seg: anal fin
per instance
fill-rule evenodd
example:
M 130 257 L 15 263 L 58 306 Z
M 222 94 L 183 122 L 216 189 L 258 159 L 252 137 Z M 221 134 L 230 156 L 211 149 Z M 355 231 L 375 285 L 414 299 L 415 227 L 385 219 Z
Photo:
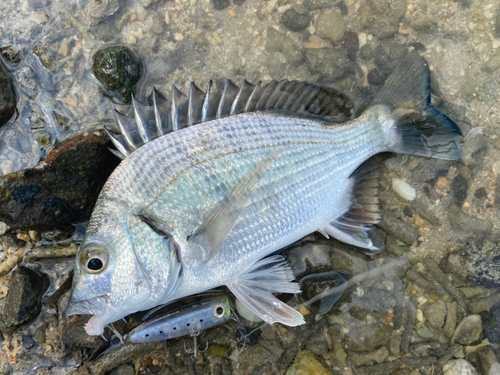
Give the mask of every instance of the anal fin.
M 349 208 L 345 213 L 318 231 L 327 237 L 331 236 L 341 241 L 368 250 L 364 252 L 371 255 L 377 254 L 384 249 L 373 243 L 372 225 L 377 224 L 380 220 L 380 214 L 378 202 L 378 184 L 379 172 L 378 168 L 371 168 L 364 164 L 351 175 L 350 180 L 352 184 L 351 201 Z
M 300 289 L 297 283 L 290 282 L 294 279 L 293 272 L 282 256 L 272 256 L 261 260 L 256 263 L 245 273 L 232 282 L 227 284 L 232 293 L 247 307 L 255 314 L 270 324 L 277 323 L 281 323 L 288 326 L 297 326 L 305 323 L 303 316 L 298 311 L 276 298 L 272 293 L 276 292 L 285 293 L 300 293 Z

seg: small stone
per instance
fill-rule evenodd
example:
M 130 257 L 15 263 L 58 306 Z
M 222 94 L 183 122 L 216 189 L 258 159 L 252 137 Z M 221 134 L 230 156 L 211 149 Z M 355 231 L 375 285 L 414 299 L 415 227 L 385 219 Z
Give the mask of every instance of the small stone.
M 343 37 L 345 32 L 345 23 L 343 18 L 341 14 L 336 11 L 330 10 L 323 12 L 319 15 L 316 26 L 316 32 L 319 37 L 329 39 L 334 42 L 340 41 Z
M 416 191 L 414 188 L 404 181 L 397 178 L 393 178 L 392 183 L 392 187 L 396 193 L 402 197 L 404 199 L 410 201 L 414 200 L 416 197 Z
M 124 103 L 131 103 L 131 97 L 136 91 L 136 85 L 140 80 L 142 68 L 139 60 L 129 48 L 122 46 L 111 46 L 100 50 L 95 53 L 92 60 L 92 72 L 102 85 L 100 87 L 105 94 Z
M 494 35 L 496 38 L 500 38 L 500 7 L 498 7 L 496 13 L 495 22 L 495 26 Z
M 2 312 L 1 321 L 2 330 L 6 332 L 10 332 L 35 318 L 41 312 L 41 299 L 49 284 L 48 276 L 25 266 L 19 266 L 13 273 L 12 277 L 9 283 L 9 290 L 5 298 Z
M 290 30 L 296 32 L 304 29 L 308 27 L 310 23 L 310 17 L 308 13 L 303 14 L 299 13 L 293 9 L 288 9 L 282 14 L 280 22 L 284 26 Z
M 300 47 L 294 42 L 290 38 L 271 27 L 268 27 L 267 32 L 266 51 L 270 53 L 278 52 L 282 53 L 289 64 L 293 66 L 298 66 L 303 62 L 304 58 L 301 51 Z
M 444 302 L 440 300 L 434 302 L 429 300 L 422 306 L 422 310 L 426 318 L 428 324 L 433 328 L 439 328 L 443 327 L 445 321 L 446 313 L 447 313 L 446 306 Z
M 464 142 L 463 147 L 462 159 L 467 166 L 472 167 L 481 163 L 488 148 L 488 143 L 486 137 L 483 135 L 482 128 L 474 128 L 469 132 L 465 138 Z
M 437 31 L 438 27 L 438 23 L 435 21 L 429 18 L 422 18 L 424 19 L 417 20 L 412 23 L 412 28 L 417 31 L 423 33 L 429 34 L 434 33 Z
M 135 374 L 135 370 L 133 366 L 124 364 L 123 364 L 106 373 L 106 375 L 133 375 Z
M 371 44 L 364 44 L 360 49 L 360 55 L 363 59 L 368 60 L 372 59 L 374 56 L 375 51 L 375 47 Z
M 395 68 L 402 59 L 407 55 L 408 51 L 408 47 L 405 45 L 389 41 L 384 41 L 375 48 L 375 57 L 374 62 L 377 67 L 382 75 L 388 76 Z
M 447 302 L 446 305 L 447 310 L 446 321 L 443 330 L 444 334 L 449 338 L 451 338 L 454 332 L 456 327 L 457 313 L 457 303 L 455 302 Z
M 230 6 L 230 1 L 228 0 L 211 0 L 212 5 L 215 10 L 221 10 L 225 9 Z
M 466 198 L 467 198 L 468 190 L 468 184 L 466 179 L 461 175 L 457 175 L 453 181 L 451 185 L 451 190 L 454 201 L 457 207 L 462 207 Z
M 458 232 L 467 233 L 480 233 L 487 234 L 491 233 L 493 226 L 493 221 L 486 219 L 480 219 L 476 217 L 465 214 L 460 208 L 452 207 L 448 213 L 448 219 L 452 228 Z
M 1 63 L 0 66 L 0 126 L 2 126 L 8 122 L 12 117 L 16 111 L 16 101 L 9 84 L 9 79 L 7 73 Z
M 451 341 L 452 344 L 456 342 L 463 345 L 470 345 L 474 342 L 478 340 L 480 336 L 483 329 L 481 317 L 478 315 L 469 315 L 464 317 L 457 327 Z
M 42 45 L 35 45 L 32 50 L 33 54 L 37 56 L 40 61 L 41 65 L 43 66 L 52 72 L 55 72 L 57 69 L 57 65 L 55 60 L 53 56 L 49 51 L 47 48 Z
M 377 363 L 381 363 L 387 358 L 389 354 L 389 350 L 384 346 L 383 346 L 378 349 L 374 351 L 370 352 L 357 353 L 353 352 L 349 353 L 348 360 L 351 364 L 355 366 L 359 366 L 373 362 L 373 361 Z
M 485 71 L 489 73 L 491 73 L 499 69 L 500 67 L 500 50 L 496 52 L 488 59 L 488 60 L 484 67 Z
M 90 0 L 86 2 L 86 15 L 90 18 L 92 25 L 97 25 L 106 18 L 116 13 L 120 8 L 118 0 Z
M 427 339 L 431 339 L 434 335 L 434 333 L 425 325 L 418 329 L 417 334 L 422 338 Z
M 404 16 L 406 9 L 406 1 L 393 2 L 389 0 L 381 0 L 377 1 L 371 1 L 366 3 L 360 8 L 359 16 L 360 24 L 369 29 L 374 36 L 380 39 L 389 37 L 393 35 L 397 32 L 400 18 Z
M 382 211 L 382 219 L 380 225 L 387 233 L 391 235 L 395 238 L 407 244 L 412 244 L 416 241 L 419 236 L 418 230 L 409 224 L 395 216 L 395 214 L 390 211 Z
M 348 66 L 349 61 L 345 50 L 341 48 L 323 48 L 319 49 L 308 49 L 305 53 L 307 67 L 312 74 L 319 74 L 330 79 L 338 78 L 345 74 L 345 70 Z
M 302 350 L 297 353 L 294 362 L 291 367 L 288 368 L 286 375 L 307 375 L 311 374 L 320 375 L 332 375 L 331 371 L 324 367 L 314 354 L 306 350 Z
M 448 179 L 445 177 L 440 177 L 437 182 L 436 185 L 440 189 L 445 187 L 448 183 Z
M 371 85 L 380 86 L 384 84 L 387 77 L 386 76 L 381 74 L 379 70 L 376 68 L 370 71 L 367 76 L 368 83 Z
M 443 375 L 477 375 L 477 372 L 473 366 L 468 362 L 464 359 L 458 359 L 454 360 L 451 360 L 446 363 L 443 368 Z

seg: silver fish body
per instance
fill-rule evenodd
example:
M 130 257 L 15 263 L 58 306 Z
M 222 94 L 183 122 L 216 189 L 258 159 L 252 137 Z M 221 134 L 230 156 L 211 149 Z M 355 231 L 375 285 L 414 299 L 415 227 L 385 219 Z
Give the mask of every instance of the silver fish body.
M 146 322 L 135 328 L 130 332 L 129 336 L 131 343 L 139 343 L 152 342 L 172 339 L 199 332 L 224 323 L 230 320 L 231 316 L 231 309 L 228 297 L 223 297 L 204 301 L 168 315 Z
M 268 323 L 280 322 L 291 326 L 304 323 L 301 314 L 274 297 L 273 292 L 296 293 L 300 291 L 286 262 L 279 256 L 265 257 L 315 231 L 372 251 L 377 251 L 369 236 L 369 226 L 379 220 L 376 173 L 357 169 L 374 154 L 386 151 L 410 153 L 453 160 L 460 156 L 462 139 L 458 127 L 442 113 L 426 105 L 427 83 L 412 90 L 402 90 L 396 96 L 386 87 L 375 99 L 374 104 L 359 117 L 337 127 L 319 118 L 296 117 L 274 112 L 249 112 L 205 122 L 149 140 L 147 136 L 147 126 L 140 127 L 138 132 L 146 144 L 129 154 L 109 178 L 97 202 L 84 240 L 77 256 L 77 266 L 68 313 L 90 313 L 94 315 L 86 327 L 88 334 L 100 334 L 105 325 L 133 312 L 143 310 L 226 284 L 240 301 Z M 424 81 L 428 78 L 427 66 L 411 55 L 412 61 L 399 69 L 388 82 L 402 80 L 404 88 L 417 79 Z M 116 148 L 134 144 L 126 136 Z M 405 120 L 413 110 L 416 121 Z

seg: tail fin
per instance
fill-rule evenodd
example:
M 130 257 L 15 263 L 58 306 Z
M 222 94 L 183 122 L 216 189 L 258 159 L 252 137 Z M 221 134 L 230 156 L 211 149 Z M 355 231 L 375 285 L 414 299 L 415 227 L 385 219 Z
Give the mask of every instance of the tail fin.
M 396 130 L 400 140 L 393 150 L 396 152 L 425 156 L 448 160 L 455 160 L 461 158 L 463 137 L 459 128 L 452 120 L 439 110 L 430 104 L 430 74 L 427 62 L 419 55 L 417 51 L 413 50 L 402 60 L 387 80 L 384 86 L 374 99 L 371 105 L 383 105 L 389 107 L 392 113 L 392 117 L 396 122 Z

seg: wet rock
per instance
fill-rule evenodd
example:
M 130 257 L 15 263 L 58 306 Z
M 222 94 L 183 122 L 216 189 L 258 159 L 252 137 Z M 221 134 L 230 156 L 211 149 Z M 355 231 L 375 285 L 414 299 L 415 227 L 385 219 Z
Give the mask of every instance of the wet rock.
M 500 38 L 500 6 L 497 10 L 495 20 L 495 26 L 494 35 L 496 38 Z
M 313 74 L 319 74 L 330 79 L 340 78 L 344 74 L 349 62 L 345 50 L 341 48 L 323 48 L 321 49 L 308 49 L 306 52 L 306 64 L 309 70 Z
M 394 2 L 387 0 L 375 0 L 366 3 L 361 9 L 359 13 L 360 24 L 369 29 L 373 35 L 380 39 L 389 37 L 396 33 L 400 18 L 404 16 L 406 8 L 406 2 L 405 0 Z
M 305 9 L 310 10 L 308 11 L 332 7 L 332 1 L 330 0 L 305 0 L 303 3 Z
M 345 339 L 346 347 L 351 350 L 356 351 L 372 351 L 382 346 L 386 346 L 390 343 L 392 328 L 389 324 L 378 325 L 372 324 L 367 324 L 362 327 L 356 327 L 351 329 L 351 330 Z
M 286 375 L 306 375 L 310 374 L 321 375 L 332 375 L 331 371 L 324 367 L 315 355 L 310 352 L 305 350 L 302 350 L 297 353 L 294 362 L 291 367 L 288 368 Z
M 444 325 L 443 329 L 444 335 L 450 338 L 451 338 L 456 328 L 457 318 L 457 304 L 454 302 L 446 302 L 446 306 L 447 312 L 445 325 Z
M 398 302 L 395 295 L 393 290 L 389 291 L 373 287 L 368 287 L 364 292 L 363 296 L 352 295 L 352 303 L 361 308 L 368 311 L 374 312 L 378 312 L 384 314 L 388 311 L 396 306 Z
M 421 327 L 421 328 L 417 330 L 417 334 L 422 338 L 425 339 L 429 339 L 433 338 L 434 334 L 432 330 L 428 327 L 425 325 Z
M 328 334 L 332 343 L 332 349 L 330 355 L 333 361 L 335 366 L 342 368 L 342 367 L 346 367 L 346 363 L 347 355 L 344 349 L 343 343 L 343 339 L 344 335 L 338 328 L 334 326 L 330 326 L 328 330 Z
M 111 154 L 107 148 L 110 144 L 103 131 L 98 131 L 87 135 L 78 135 L 67 141 L 51 152 L 44 161 L 37 167 L 11 173 L 0 178 L 0 220 L 5 222 L 12 228 L 52 228 L 59 225 L 68 225 L 74 222 L 88 219 L 90 215 L 98 195 L 106 179 L 117 165 L 119 160 Z
M 435 33 L 438 29 L 438 23 L 435 21 L 429 18 L 421 18 L 423 19 L 415 20 L 412 24 L 412 28 L 417 31 L 423 33 L 430 34 Z
M 494 240 L 479 238 L 475 240 L 472 239 L 464 243 L 464 249 L 467 255 L 461 265 L 464 269 L 465 277 L 472 276 L 476 284 L 481 286 L 498 288 L 500 285 L 500 271 L 498 267 L 498 263 L 500 258 L 500 244 L 498 240 Z
M 457 175 L 453 181 L 451 185 L 451 189 L 452 195 L 454 199 L 455 204 L 459 207 L 462 207 L 468 194 L 468 184 L 466 179 L 461 175 Z
M 429 300 L 422 306 L 422 310 L 426 319 L 428 324 L 433 328 L 440 328 L 444 326 L 445 318 L 447 313 L 446 306 L 444 302 L 440 300 L 436 301 Z
M 377 363 L 381 363 L 387 358 L 389 354 L 389 350 L 384 346 L 383 346 L 378 349 L 374 351 L 370 352 L 356 353 L 349 353 L 348 358 L 349 363 L 355 366 L 359 366 L 375 362 Z
M 7 46 L 7 47 L 0 48 L 0 55 L 7 65 L 16 66 L 21 62 L 23 55 L 21 50 L 16 49 L 11 46 Z
M 57 69 L 57 64 L 55 60 L 53 55 L 51 53 L 45 46 L 41 45 L 35 45 L 32 50 L 33 54 L 37 56 L 42 66 L 51 71 L 51 72 L 55 72 Z
M 289 64 L 293 66 L 298 66 L 303 62 L 304 58 L 301 51 L 299 46 L 289 38 L 285 35 L 279 32 L 272 27 L 268 27 L 267 34 L 266 51 L 270 53 L 278 52 L 282 53 Z
M 457 327 L 451 341 L 452 344 L 456 342 L 463 345 L 470 345 L 474 342 L 478 340 L 483 329 L 481 317 L 478 315 L 469 315 L 464 317 Z
M 482 164 L 482 161 L 486 153 L 488 148 L 488 144 L 486 138 L 482 133 L 482 128 L 474 128 L 469 132 L 465 138 L 463 146 L 462 160 L 467 166 L 471 167 L 471 169 Z
M 12 277 L 9 283 L 9 290 L 5 299 L 2 311 L 1 322 L 2 329 L 6 332 L 10 332 L 22 325 L 37 317 L 41 310 L 41 299 L 49 284 L 48 276 L 25 266 L 19 266 L 13 273 Z
M 500 51 L 496 51 L 492 56 L 491 55 L 484 67 L 484 70 L 489 73 L 490 73 L 494 72 L 500 68 Z
M 474 216 L 467 215 L 458 208 L 454 207 L 449 210 L 448 219 L 452 228 L 453 229 L 459 232 L 468 233 L 478 233 L 487 234 L 491 233 L 493 227 L 493 223 L 489 220 L 485 219 L 480 219 Z
M 488 82 L 483 85 L 483 93 L 489 97 L 492 98 L 496 99 L 500 97 L 500 94 L 498 86 L 494 79 L 493 80 Z
M 92 25 L 96 25 L 102 21 L 107 17 L 111 16 L 116 13 L 119 9 L 119 4 L 118 0 L 88 0 L 86 8 L 86 15 L 90 18 Z
M 9 121 L 16 111 L 16 101 L 10 85 L 9 80 L 7 73 L 2 65 L 0 63 L 0 126 L 2 126 Z
M 407 244 L 411 244 L 416 241 L 419 235 L 418 230 L 402 220 L 398 219 L 391 211 L 382 211 L 382 219 L 380 225 L 387 233 L 391 235 L 395 238 Z
M 477 371 L 475 369 L 470 363 L 463 359 L 458 359 L 454 360 L 450 360 L 443 368 L 443 375 L 477 375 Z
M 129 48 L 122 46 L 113 46 L 99 50 L 93 55 L 92 72 L 101 84 L 100 87 L 104 94 L 114 99 L 124 103 L 131 103 L 131 97 L 136 91 L 136 85 L 139 81 L 141 77 L 142 69 L 140 61 Z
M 345 49 L 346 51 L 347 56 L 351 61 L 355 61 L 359 52 L 359 40 L 357 34 L 354 32 L 349 31 L 344 33 L 344 36 L 340 42 L 341 47 Z
M 367 76 L 368 83 L 371 85 L 380 86 L 384 84 L 387 77 L 386 76 L 381 74 L 379 70 L 376 68 L 370 71 Z
M 367 44 L 369 43 L 365 44 L 360 48 L 360 55 L 363 59 L 368 60 L 372 59 L 374 57 L 375 53 L 375 46 L 374 48 L 373 44 Z
M 108 372 L 104 375 L 134 375 L 135 373 L 134 367 L 129 365 L 123 364 Z
M 391 362 L 385 362 L 380 364 L 364 366 L 353 369 L 354 375 L 382 375 L 393 374 L 403 366 L 399 359 Z
M 343 289 L 337 293 L 327 295 L 318 299 L 317 301 L 310 303 L 307 301 L 318 298 L 323 293 L 333 288 L 338 287 L 347 282 L 347 278 L 343 275 L 335 271 L 330 271 L 328 272 L 314 273 L 306 276 L 300 280 L 300 287 L 302 291 L 300 298 L 305 305 L 312 311 L 321 315 L 328 313 L 330 310 L 341 296 L 344 290 Z
M 391 73 L 401 60 L 405 57 L 408 52 L 408 47 L 402 44 L 391 42 L 385 42 L 378 45 L 375 50 L 375 57 L 374 62 L 377 67 L 382 75 L 387 76 Z
M 280 20 L 281 24 L 290 30 L 296 32 L 304 29 L 308 27 L 311 19 L 308 13 L 303 14 L 299 13 L 293 9 L 287 9 L 282 15 Z
M 241 365 L 245 367 L 250 366 L 254 367 L 267 362 L 272 363 L 278 360 L 281 356 L 283 354 L 284 350 L 279 343 L 275 341 L 269 342 L 266 340 L 260 340 L 257 344 L 240 353 L 239 358 Z
M 331 10 L 323 12 L 319 15 L 316 25 L 316 33 L 319 37 L 329 39 L 334 42 L 340 41 L 343 37 L 345 32 L 345 23 L 343 17 L 339 12 Z
M 230 1 L 228 0 L 211 0 L 212 5 L 215 10 L 221 10 L 225 9 L 230 6 Z
M 386 236 L 386 238 L 385 247 L 386 251 L 399 257 L 405 253 L 409 250 L 408 246 L 401 245 L 391 236 Z

